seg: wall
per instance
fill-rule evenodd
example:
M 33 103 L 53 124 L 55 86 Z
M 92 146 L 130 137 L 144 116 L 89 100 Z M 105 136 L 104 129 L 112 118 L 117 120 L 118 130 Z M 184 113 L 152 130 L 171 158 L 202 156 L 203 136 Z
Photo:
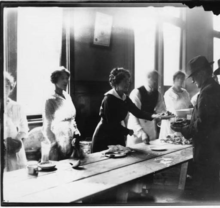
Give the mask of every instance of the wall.
M 134 45 L 133 31 L 130 27 L 130 24 L 128 16 L 125 11 L 123 12 L 119 9 L 114 8 L 110 9 L 98 8 L 75 8 L 67 11 L 71 20 L 70 31 L 70 66 L 72 77 L 71 95 L 73 99 L 77 111 L 77 115 L 76 119 L 78 127 L 84 138 L 91 137 L 99 120 L 99 109 L 105 92 L 111 89 L 108 81 L 108 77 L 111 70 L 112 69 L 117 66 L 126 68 L 130 70 L 133 75 L 134 56 L 133 53 L 133 43 Z M 99 12 L 113 16 L 113 21 L 110 46 L 109 47 L 93 45 L 93 38 L 96 12 Z
M 213 61 L 213 40 L 212 33 L 213 29 L 212 18 L 212 12 L 205 12 L 203 8 L 201 7 L 197 7 L 199 8 L 187 9 L 186 12 L 186 63 L 187 63 L 194 57 L 199 55 L 203 55 L 206 56 L 209 61 Z M 198 92 L 198 90 L 195 84 L 193 84 L 191 78 L 190 78 L 186 80 L 186 88 L 192 97 L 196 92 Z

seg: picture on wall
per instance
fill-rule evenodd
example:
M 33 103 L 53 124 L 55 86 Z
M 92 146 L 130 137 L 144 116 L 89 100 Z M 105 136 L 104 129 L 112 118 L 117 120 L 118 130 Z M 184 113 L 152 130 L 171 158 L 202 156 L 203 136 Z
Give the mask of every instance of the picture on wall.
M 98 12 L 96 14 L 95 25 L 94 36 L 93 43 L 96 45 L 106 46 L 110 46 L 111 33 L 112 27 L 112 23 L 113 19 L 112 16 L 102 13 Z

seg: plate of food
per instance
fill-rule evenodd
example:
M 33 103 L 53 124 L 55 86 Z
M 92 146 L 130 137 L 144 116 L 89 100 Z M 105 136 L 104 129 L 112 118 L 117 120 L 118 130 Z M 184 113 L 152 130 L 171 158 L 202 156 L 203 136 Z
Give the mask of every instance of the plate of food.
M 169 119 L 174 117 L 176 116 L 172 113 L 168 111 L 164 112 L 163 111 L 160 115 L 160 118 L 163 119 Z
M 111 152 L 113 153 L 109 152 L 105 153 L 105 156 L 111 158 L 120 158 L 128 156 L 127 155 L 127 153 L 122 151 L 120 152 Z
M 161 142 L 173 144 L 186 145 L 188 145 L 192 143 L 192 141 L 193 140 L 189 139 L 188 140 L 183 137 L 181 133 L 176 132 L 173 134 L 168 134 L 165 138 L 161 139 Z
M 43 170 L 50 170 L 55 168 L 56 166 L 56 164 L 54 162 L 50 161 L 46 162 L 42 162 L 37 166 L 39 167 Z
M 171 124 L 172 126 L 177 127 L 183 127 L 187 125 L 188 125 L 188 121 L 187 120 L 182 118 L 178 118 L 178 119 L 175 120 L 177 121 L 171 122 Z
M 153 146 L 149 148 L 153 151 L 166 151 L 168 149 L 163 146 Z
M 134 151 L 128 147 L 125 147 L 121 145 L 109 145 L 108 147 L 109 149 L 103 154 L 107 157 L 112 158 L 119 158 L 127 156 L 127 154 L 131 153 L 132 152 Z

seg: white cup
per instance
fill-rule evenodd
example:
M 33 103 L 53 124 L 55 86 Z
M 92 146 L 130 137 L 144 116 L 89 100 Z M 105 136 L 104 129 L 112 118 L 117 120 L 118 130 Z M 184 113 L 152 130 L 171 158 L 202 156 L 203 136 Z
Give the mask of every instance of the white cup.
M 41 163 L 48 162 L 49 160 L 49 155 L 51 147 L 51 144 L 47 142 L 41 142 Z
M 33 165 L 29 165 L 27 166 L 28 172 L 28 174 L 31 175 L 38 176 L 38 171 L 39 173 L 38 166 L 39 165 L 31 164 Z
M 91 141 L 80 141 L 80 146 L 84 153 L 89 154 L 91 153 L 91 144 L 92 146 Z

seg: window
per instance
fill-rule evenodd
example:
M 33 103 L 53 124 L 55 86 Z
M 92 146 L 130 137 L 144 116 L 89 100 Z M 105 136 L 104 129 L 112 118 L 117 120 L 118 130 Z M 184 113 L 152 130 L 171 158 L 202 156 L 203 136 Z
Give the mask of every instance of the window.
M 168 86 L 172 85 L 173 81 L 173 74 L 181 68 L 179 68 L 180 64 L 180 39 L 181 31 L 180 27 L 178 27 L 169 23 L 164 23 L 163 26 L 164 49 L 164 56 L 163 54 L 164 60 L 164 85 Z
M 135 10 L 134 22 L 135 40 L 135 87 L 137 87 L 144 84 L 145 73 L 149 70 L 156 69 L 163 75 L 163 79 L 159 82 L 161 86 L 171 86 L 173 82 L 172 78 L 174 73 L 179 70 L 181 70 L 182 61 L 181 57 L 182 53 L 181 52 L 183 28 L 184 26 L 184 22 L 182 18 L 184 10 L 184 8 L 171 7 L 155 8 L 150 7 L 146 8 L 139 9 L 139 11 Z
M 213 31 L 214 29 L 213 34 L 213 49 L 214 65 L 214 70 L 218 68 L 218 61 L 220 58 L 220 16 L 213 15 Z
M 218 68 L 218 63 L 217 63 L 220 58 L 220 38 L 214 38 L 213 43 L 214 57 L 214 70 Z
M 22 105 L 23 105 L 27 115 L 33 115 L 42 114 L 42 109 L 45 99 L 54 87 L 50 81 L 50 74 L 56 67 L 60 65 L 62 34 L 62 10 L 58 8 L 18 8 L 18 18 L 17 41 L 17 101 Z
M 145 77 L 146 72 L 155 68 L 155 42 L 156 26 L 156 22 L 154 18 L 150 17 L 149 13 L 145 12 L 146 13 L 140 13 L 140 11 L 138 11 L 139 15 L 134 21 L 133 23 L 134 27 L 135 37 L 135 87 L 138 87 L 142 85 L 145 81 Z
M 220 16 L 213 15 L 213 29 L 216 31 L 220 32 Z

